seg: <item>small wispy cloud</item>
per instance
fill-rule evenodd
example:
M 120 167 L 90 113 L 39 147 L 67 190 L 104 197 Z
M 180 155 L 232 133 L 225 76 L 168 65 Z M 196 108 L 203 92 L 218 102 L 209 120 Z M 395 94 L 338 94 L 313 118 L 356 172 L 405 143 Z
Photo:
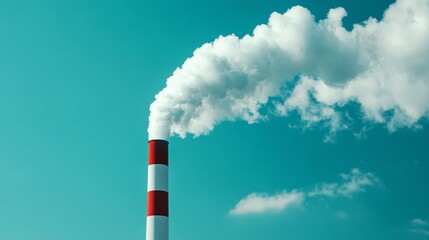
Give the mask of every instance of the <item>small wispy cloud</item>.
M 426 236 L 429 236 L 429 231 L 424 229 L 418 228 L 413 228 L 415 229 L 410 229 L 411 234 L 412 233 L 419 234 Z
M 354 167 L 349 174 L 341 173 L 340 175 L 343 181 L 340 183 L 322 183 L 315 186 L 313 190 L 307 194 L 311 197 L 320 195 L 325 196 L 332 197 L 343 196 L 350 197 L 353 193 L 360 192 L 365 192 L 365 187 L 372 186 L 377 183 L 379 183 L 379 179 L 374 174 L 369 172 L 367 173 L 363 173 L 358 169 Z
M 429 228 L 429 222 L 426 221 L 420 218 L 413 218 L 415 219 L 411 220 L 411 225 L 413 225 L 413 226 L 409 231 L 410 233 L 417 234 L 429 237 L 429 231 L 428 226 Z
M 365 174 L 356 168 L 351 170 L 351 172 L 347 174 L 340 174 L 342 181 L 337 183 L 324 183 L 318 184 L 309 192 L 302 190 L 284 191 L 278 194 L 270 195 L 266 193 L 251 193 L 238 202 L 234 208 L 228 212 L 231 215 L 236 215 L 259 214 L 271 212 L 279 213 L 289 206 L 294 205 L 299 205 L 308 198 L 319 196 L 338 197 L 338 196 L 351 197 L 353 193 L 364 192 L 366 187 L 374 185 L 379 182 L 378 176 L 377 178 L 375 174 L 369 172 Z M 337 217 L 341 219 L 347 219 L 348 215 L 343 212 L 338 212 Z
M 346 212 L 342 211 L 340 211 L 336 213 L 335 216 L 337 219 L 342 220 L 349 220 L 349 216 Z
M 428 226 L 429 224 L 429 223 L 425 221 L 420 218 L 416 218 L 411 221 L 411 222 L 413 225 L 420 226 Z
M 274 212 L 279 212 L 283 211 L 286 207 L 297 204 L 299 205 L 304 199 L 304 193 L 296 191 L 288 192 L 284 191 L 284 192 L 277 194 L 271 196 L 265 193 L 254 193 L 250 194 L 238 202 L 236 206 L 228 213 L 231 215 L 243 215 L 259 213 Z
M 329 183 L 331 184 L 326 183 L 322 183 L 317 185 L 316 185 L 313 190 L 308 193 L 308 196 L 313 197 L 313 196 L 322 195 L 326 196 L 333 197 L 337 195 L 338 189 L 339 187 L 337 183 Z

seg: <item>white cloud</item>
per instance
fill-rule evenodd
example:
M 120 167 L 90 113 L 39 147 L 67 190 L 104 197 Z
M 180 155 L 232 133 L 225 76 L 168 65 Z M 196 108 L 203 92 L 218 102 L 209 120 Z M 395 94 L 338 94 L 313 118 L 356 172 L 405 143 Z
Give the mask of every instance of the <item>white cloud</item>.
M 409 231 L 416 234 L 420 234 L 425 236 L 429 236 L 429 231 L 424 229 L 416 228 L 412 229 Z
M 409 230 L 412 233 L 427 236 L 429 236 L 429 230 L 425 229 L 426 228 L 429 226 L 429 223 L 426 221 L 420 218 L 416 218 L 412 220 L 411 223 L 411 224 L 415 227 Z
M 316 185 L 316 187 L 307 194 L 311 197 L 319 195 L 323 195 L 333 197 L 337 195 L 338 184 L 336 183 L 332 183 L 330 184 L 326 183 L 322 183 L 318 185 Z
M 271 196 L 267 194 L 263 193 L 254 193 L 250 194 L 243 199 L 239 201 L 235 207 L 228 213 L 231 215 L 242 215 L 272 212 L 279 212 L 283 211 L 287 207 L 293 205 L 298 205 L 302 202 L 304 198 L 304 194 L 300 192 L 296 191 L 290 192 L 284 192 Z
M 369 172 L 367 173 L 362 173 L 358 168 L 353 168 L 350 173 L 346 174 L 342 173 L 340 175 L 343 181 L 340 183 L 322 183 L 315 186 L 313 190 L 307 194 L 311 197 L 320 195 L 332 197 L 341 196 L 345 196 L 350 197 L 353 193 L 360 192 L 365 192 L 365 187 L 372 186 L 380 181 L 378 179 L 374 174 Z
M 378 178 L 373 174 L 369 172 L 367 173 L 362 173 L 359 169 L 355 168 L 348 174 L 340 174 L 340 175 L 343 179 L 343 183 L 338 189 L 338 194 L 346 196 L 350 196 L 352 194 L 356 192 L 363 192 L 365 191 L 365 187 L 369 186 L 373 186 L 374 184 L 379 182 Z
M 424 226 L 428 226 L 429 224 L 429 223 L 425 221 L 420 218 L 416 218 L 411 221 L 411 222 L 413 225 Z
M 271 196 L 265 193 L 252 193 L 240 200 L 233 209 L 229 211 L 229 215 L 236 215 L 259 214 L 270 212 L 282 212 L 287 207 L 291 205 L 299 205 L 308 198 L 309 198 L 321 195 L 325 196 L 334 197 L 343 196 L 350 197 L 353 193 L 365 191 L 365 187 L 374 185 L 380 180 L 372 173 L 362 173 L 359 169 L 355 168 L 348 174 L 340 174 L 343 180 L 341 183 L 325 183 L 317 184 L 315 188 L 308 192 L 297 190 L 293 190 L 292 192 L 284 191 L 281 193 Z M 345 219 L 349 216 L 344 212 L 338 212 L 335 216 L 341 219 Z
M 342 211 L 340 211 L 336 213 L 335 216 L 337 219 L 342 220 L 349 220 L 350 217 L 349 216 L 346 212 Z
M 355 24 L 352 30 L 348 31 L 342 25 L 342 20 L 347 14 L 343 8 L 330 9 L 326 19 L 316 22 L 314 16 L 305 8 L 298 6 L 291 8 L 285 14 L 272 13 L 267 23 L 256 26 L 252 34 L 239 39 L 236 35 L 221 36 L 195 50 L 192 56 L 167 79 L 167 85 L 156 97 L 150 108 L 149 139 L 166 139 L 171 135 L 178 135 L 184 137 L 188 134 L 196 136 L 209 133 L 218 124 L 223 121 L 246 120 L 249 124 L 268 118 L 260 112 L 261 107 L 276 105 L 276 114 L 285 116 L 292 111 L 297 111 L 307 125 L 324 124 L 330 128 L 332 132 L 348 128 L 344 118 L 344 106 L 351 102 L 359 103 L 365 121 L 385 124 L 389 130 L 393 131 L 399 127 L 414 127 L 420 119 L 429 117 L 429 43 L 429 0 L 398 0 L 385 11 L 383 19 L 379 21 L 371 18 L 361 24 Z

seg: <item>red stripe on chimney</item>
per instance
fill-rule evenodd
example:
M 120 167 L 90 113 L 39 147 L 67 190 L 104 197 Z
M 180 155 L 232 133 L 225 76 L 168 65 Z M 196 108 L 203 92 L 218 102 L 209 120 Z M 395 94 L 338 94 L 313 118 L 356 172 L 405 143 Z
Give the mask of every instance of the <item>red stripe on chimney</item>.
M 148 203 L 147 216 L 151 216 L 155 215 L 166 216 L 168 217 L 168 192 L 162 191 L 149 191 L 148 194 Z
M 149 165 L 154 164 L 161 164 L 168 165 L 168 142 L 163 140 L 152 140 L 150 141 L 149 142 L 149 157 L 148 162 L 149 160 Z

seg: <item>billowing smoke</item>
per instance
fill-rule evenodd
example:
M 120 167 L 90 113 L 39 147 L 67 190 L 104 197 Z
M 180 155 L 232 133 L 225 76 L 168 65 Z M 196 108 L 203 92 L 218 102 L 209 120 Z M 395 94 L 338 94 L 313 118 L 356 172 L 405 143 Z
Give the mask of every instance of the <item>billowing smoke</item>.
M 383 19 L 379 21 L 371 18 L 360 24 L 355 24 L 350 32 L 343 27 L 342 20 L 347 14 L 343 8 L 330 9 L 326 19 L 316 22 L 314 16 L 305 8 L 298 6 L 291 8 L 285 14 L 272 13 L 267 24 L 260 25 L 255 28 L 252 35 L 247 35 L 240 39 L 236 35 L 220 36 L 211 43 L 207 43 L 195 50 L 192 56 L 168 78 L 167 85 L 156 97 L 150 108 L 150 122 L 148 130 L 150 139 L 167 139 L 174 134 L 184 138 L 188 133 L 195 136 L 210 133 L 215 125 L 223 121 L 244 120 L 251 124 L 266 119 L 270 115 L 285 116 L 291 112 L 298 112 L 304 123 L 311 124 L 322 122 L 328 125 L 332 131 L 346 128 L 345 119 L 349 118 L 344 109 L 351 103 L 357 103 L 361 110 L 361 116 L 365 122 L 373 122 L 385 124 L 392 131 L 400 127 L 415 126 L 419 120 L 429 116 L 429 0 L 398 0 L 385 11 Z

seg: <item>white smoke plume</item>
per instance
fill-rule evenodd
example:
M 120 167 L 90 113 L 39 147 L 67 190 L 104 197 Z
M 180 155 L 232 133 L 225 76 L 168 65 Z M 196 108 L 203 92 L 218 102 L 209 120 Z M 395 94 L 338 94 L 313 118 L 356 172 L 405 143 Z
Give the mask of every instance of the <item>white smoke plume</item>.
M 298 6 L 291 8 L 285 14 L 272 13 L 267 24 L 258 25 L 251 35 L 247 35 L 240 39 L 236 35 L 221 36 L 195 50 L 192 56 L 168 78 L 167 85 L 156 97 L 150 108 L 150 122 L 148 130 L 150 139 L 167 139 L 174 134 L 184 138 L 188 133 L 195 136 L 210 133 L 215 125 L 223 121 L 243 120 L 252 123 L 264 120 L 271 114 L 284 116 L 293 111 L 298 112 L 305 123 L 310 124 L 321 122 L 329 125 L 332 132 L 346 128 L 344 109 L 348 103 L 357 103 L 360 107 L 364 121 L 384 124 L 392 131 L 398 128 L 415 126 L 419 120 L 429 118 L 429 0 L 399 0 L 387 9 L 381 21 L 371 18 L 347 31 L 343 26 L 342 21 L 347 12 L 342 8 L 330 9 L 326 19 L 316 22 L 314 16 L 305 8 Z M 271 107 L 272 111 L 261 112 L 262 107 Z

